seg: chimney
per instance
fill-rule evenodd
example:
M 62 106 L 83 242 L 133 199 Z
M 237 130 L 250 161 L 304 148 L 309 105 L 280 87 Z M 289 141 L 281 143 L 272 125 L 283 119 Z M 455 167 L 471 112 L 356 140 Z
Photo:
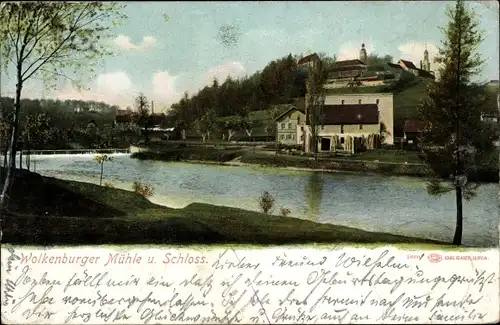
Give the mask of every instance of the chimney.
M 421 61 L 420 59 L 420 69 L 423 69 L 422 59 Z

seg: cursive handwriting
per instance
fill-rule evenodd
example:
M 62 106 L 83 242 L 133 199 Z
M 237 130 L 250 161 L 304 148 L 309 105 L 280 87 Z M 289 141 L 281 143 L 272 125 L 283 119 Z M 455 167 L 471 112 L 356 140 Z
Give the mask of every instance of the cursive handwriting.
M 363 250 L 335 248 L 316 251 L 300 249 L 246 250 L 235 251 L 231 249 L 217 250 L 211 253 L 165 251 L 142 253 L 93 252 L 88 255 L 102 262 L 100 266 L 90 263 L 81 252 L 67 251 L 55 254 L 23 252 L 25 256 L 37 256 L 42 264 L 26 264 L 16 270 L 16 258 L 10 259 L 12 265 L 1 272 L 11 278 L 3 281 L 3 305 L 9 319 L 16 319 L 20 323 L 84 323 L 103 324 L 122 323 L 165 324 L 174 323 L 287 324 L 392 322 L 397 323 L 441 322 L 485 322 L 495 318 L 491 310 L 495 301 L 488 297 L 498 294 L 498 274 L 480 259 L 474 260 L 474 268 L 469 266 L 473 263 L 456 259 L 452 263 L 461 263 L 462 267 L 438 268 L 426 259 L 407 259 L 407 253 L 389 249 Z M 80 256 L 79 263 L 69 263 L 61 270 L 60 264 L 47 262 L 51 256 L 66 257 Z M 179 260 L 163 263 L 166 254 Z M 204 263 L 196 263 L 196 256 L 204 257 Z

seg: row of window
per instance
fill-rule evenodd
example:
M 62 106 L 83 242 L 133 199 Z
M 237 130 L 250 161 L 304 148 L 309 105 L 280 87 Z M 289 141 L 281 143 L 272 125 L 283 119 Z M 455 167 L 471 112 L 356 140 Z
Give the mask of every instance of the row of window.
M 362 104 L 362 100 L 360 98 L 358 101 L 358 104 Z M 345 100 L 341 100 L 341 103 L 342 105 L 345 104 Z M 376 104 L 379 104 L 379 99 L 376 99 Z
M 280 127 L 281 129 L 285 129 L 287 123 L 281 123 Z M 288 124 L 288 129 L 292 129 L 292 124 L 290 121 Z M 299 122 L 299 119 L 298 120 Z
M 295 140 L 295 134 L 281 134 L 280 136 L 280 140 Z

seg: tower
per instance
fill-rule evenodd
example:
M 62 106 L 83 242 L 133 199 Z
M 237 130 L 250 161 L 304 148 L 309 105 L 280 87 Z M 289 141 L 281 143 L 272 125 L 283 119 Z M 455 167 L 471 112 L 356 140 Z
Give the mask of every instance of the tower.
M 359 53 L 359 60 L 366 64 L 367 57 L 367 53 L 365 48 L 365 44 L 363 42 L 361 49 Z
M 427 45 L 426 48 L 424 52 L 423 69 L 423 70 L 428 71 L 430 71 L 429 52 L 428 54 Z

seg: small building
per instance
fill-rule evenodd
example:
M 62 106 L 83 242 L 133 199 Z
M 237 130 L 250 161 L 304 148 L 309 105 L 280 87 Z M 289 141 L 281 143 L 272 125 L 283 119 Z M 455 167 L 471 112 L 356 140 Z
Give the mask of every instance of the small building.
M 404 126 L 403 130 L 404 134 L 404 141 L 410 144 L 414 144 L 417 143 L 419 137 L 425 127 L 425 122 L 420 120 L 406 120 Z
M 304 131 L 303 124 L 305 121 L 305 110 L 293 106 L 275 119 L 277 126 L 277 142 L 281 144 L 290 145 L 299 145 L 304 143 Z

